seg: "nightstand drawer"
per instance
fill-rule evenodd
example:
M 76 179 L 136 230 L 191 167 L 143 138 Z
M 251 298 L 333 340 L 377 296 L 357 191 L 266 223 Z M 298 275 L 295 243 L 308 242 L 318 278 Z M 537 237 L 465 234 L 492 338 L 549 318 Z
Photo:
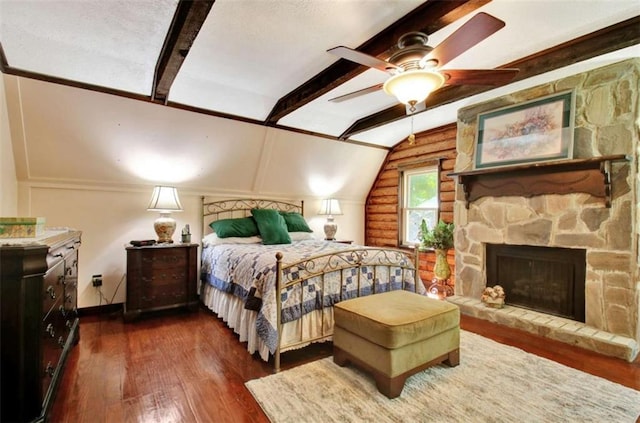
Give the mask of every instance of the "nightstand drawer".
M 145 270 L 154 269 L 169 269 L 177 267 L 184 267 L 187 263 L 187 252 L 185 251 L 166 248 L 156 248 L 152 254 L 142 254 L 140 261 L 141 268 Z
M 139 308 L 144 309 L 149 309 L 182 303 L 181 304 L 186 303 L 186 296 L 187 292 L 185 284 L 173 285 L 160 286 L 150 285 L 142 287 L 139 292 Z
M 136 273 L 147 275 L 174 269 L 179 268 L 185 268 L 188 263 L 187 252 L 181 250 L 177 252 L 172 249 L 156 247 L 152 252 L 137 251 L 128 259 L 127 272 Z
M 166 268 L 168 269 L 163 269 L 153 272 L 141 272 L 140 277 L 141 283 L 139 287 L 141 291 L 150 286 L 159 287 L 167 286 L 184 285 L 179 282 L 184 281 L 188 273 L 182 268 Z

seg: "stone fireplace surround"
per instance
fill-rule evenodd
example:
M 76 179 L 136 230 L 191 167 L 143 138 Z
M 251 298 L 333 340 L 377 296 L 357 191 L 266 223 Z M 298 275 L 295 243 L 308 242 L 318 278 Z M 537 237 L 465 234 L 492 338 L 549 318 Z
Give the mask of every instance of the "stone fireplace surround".
M 637 168 L 638 130 L 637 126 L 640 59 L 632 59 L 587 72 L 459 110 L 458 117 L 457 154 L 455 173 L 473 169 L 473 157 L 477 114 L 573 88 L 576 94 L 574 145 L 574 158 L 586 158 L 615 154 L 626 154 L 631 160 L 612 165 L 612 207 L 607 208 L 604 200 L 585 193 L 551 194 L 532 196 L 485 196 L 467 204 L 460 184 L 456 184 L 456 202 L 454 211 L 456 271 L 455 296 L 447 299 L 460 306 L 463 313 L 527 331 L 633 362 L 639 351 L 639 303 L 637 205 L 638 172 Z M 489 243 L 574 248 L 586 249 L 586 267 L 585 296 L 586 324 L 511 306 L 492 310 L 479 301 L 486 284 L 485 261 L 485 246 Z

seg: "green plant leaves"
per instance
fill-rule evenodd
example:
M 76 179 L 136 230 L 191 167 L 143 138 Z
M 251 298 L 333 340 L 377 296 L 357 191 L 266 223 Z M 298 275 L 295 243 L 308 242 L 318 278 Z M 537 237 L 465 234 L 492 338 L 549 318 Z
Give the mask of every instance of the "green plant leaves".
M 453 236 L 454 230 L 454 223 L 446 223 L 441 220 L 438 223 L 434 228 L 430 230 L 427 225 L 425 220 L 423 219 L 421 223 L 421 233 L 420 235 L 422 240 L 421 247 L 426 248 L 441 249 L 448 250 L 454 246 Z

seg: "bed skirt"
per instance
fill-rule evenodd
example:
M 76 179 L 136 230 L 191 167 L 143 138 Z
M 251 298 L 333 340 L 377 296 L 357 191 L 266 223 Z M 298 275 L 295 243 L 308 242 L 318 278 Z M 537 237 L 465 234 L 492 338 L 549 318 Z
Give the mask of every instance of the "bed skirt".
M 263 361 L 268 361 L 270 353 L 268 346 L 259 336 L 256 329 L 257 312 L 245 309 L 242 300 L 228 293 L 223 292 L 206 283 L 202 285 L 201 301 L 220 318 L 239 336 L 239 341 L 247 343 L 247 351 L 251 354 L 258 352 Z M 281 352 L 305 347 L 312 342 L 323 342 L 331 339 L 333 328 L 333 308 L 329 307 L 321 311 L 312 311 L 300 319 L 282 324 Z

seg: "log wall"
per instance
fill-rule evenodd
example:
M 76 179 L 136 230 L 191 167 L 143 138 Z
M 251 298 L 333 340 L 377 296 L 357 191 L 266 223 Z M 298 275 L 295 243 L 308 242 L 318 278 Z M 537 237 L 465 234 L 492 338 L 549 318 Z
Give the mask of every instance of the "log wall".
M 431 162 L 435 159 L 441 159 L 440 198 L 440 219 L 448 223 L 453 222 L 453 211 L 455 196 L 455 181 L 446 174 L 453 172 L 456 156 L 456 140 L 457 128 L 455 123 L 417 134 L 414 145 L 410 145 L 406 139 L 397 145 L 389 152 L 369 193 L 365 208 L 365 245 L 388 247 L 399 247 L 400 229 L 399 218 L 400 208 L 399 201 L 400 195 L 399 188 L 400 178 L 399 167 Z M 422 279 L 426 284 L 433 279 L 433 268 L 435 261 L 435 254 L 431 252 L 420 253 L 420 272 Z M 448 254 L 448 260 L 452 270 L 452 284 L 455 272 L 455 256 L 453 248 Z

